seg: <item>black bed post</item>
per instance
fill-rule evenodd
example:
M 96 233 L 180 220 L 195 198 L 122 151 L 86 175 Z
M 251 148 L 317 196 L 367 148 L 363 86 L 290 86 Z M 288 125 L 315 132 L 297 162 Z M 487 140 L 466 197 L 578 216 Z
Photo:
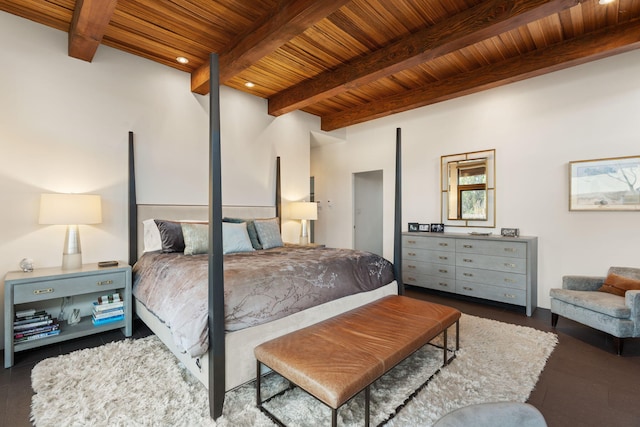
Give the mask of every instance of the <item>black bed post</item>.
M 137 201 L 136 194 L 135 171 L 134 146 L 134 135 L 132 131 L 129 131 L 128 136 L 128 180 L 129 184 L 128 193 L 128 205 L 129 235 L 129 263 L 132 267 L 137 260 L 137 231 L 138 227 L 137 212 Z
M 395 203 L 394 226 L 394 272 L 397 283 L 399 295 L 404 295 L 404 286 L 402 276 L 402 248 L 401 244 L 402 200 L 402 187 L 401 178 L 402 174 L 401 165 L 401 128 L 397 128 L 396 133 L 396 153 L 395 176 Z
M 209 176 L 209 258 L 208 281 L 208 313 L 209 335 L 209 398 L 210 414 L 213 419 L 220 417 L 223 409 L 225 388 L 225 364 L 224 287 L 222 229 L 221 152 L 220 141 L 221 137 L 219 93 L 219 59 L 217 54 L 211 53 L 210 58 L 210 141 Z
M 278 219 L 278 223 L 281 229 L 281 224 L 282 220 L 281 215 L 282 208 L 281 203 L 281 182 L 280 159 L 279 155 L 276 159 L 276 181 L 275 202 L 275 206 L 276 210 L 275 214 Z

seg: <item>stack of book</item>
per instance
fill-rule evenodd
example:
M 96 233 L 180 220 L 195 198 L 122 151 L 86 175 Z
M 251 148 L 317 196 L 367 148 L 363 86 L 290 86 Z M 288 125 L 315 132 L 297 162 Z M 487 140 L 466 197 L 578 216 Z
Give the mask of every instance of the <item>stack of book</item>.
M 13 328 L 14 332 L 14 343 L 19 343 L 48 337 L 60 334 L 60 327 L 56 319 L 52 319 L 51 315 L 44 310 L 38 311 L 34 309 L 26 309 L 28 310 L 18 311 L 15 315 Z
M 110 323 L 120 321 L 124 319 L 124 303 L 119 293 L 113 293 L 115 294 L 98 297 L 98 301 L 94 302 L 93 303 L 92 321 L 95 326 L 99 326 Z

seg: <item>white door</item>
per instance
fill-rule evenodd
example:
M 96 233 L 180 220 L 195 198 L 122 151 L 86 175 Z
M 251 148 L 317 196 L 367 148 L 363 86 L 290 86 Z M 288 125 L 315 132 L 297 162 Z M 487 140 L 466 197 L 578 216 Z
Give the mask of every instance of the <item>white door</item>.
M 354 173 L 354 249 L 371 252 L 382 256 L 383 248 L 382 234 L 383 218 L 383 170 Z

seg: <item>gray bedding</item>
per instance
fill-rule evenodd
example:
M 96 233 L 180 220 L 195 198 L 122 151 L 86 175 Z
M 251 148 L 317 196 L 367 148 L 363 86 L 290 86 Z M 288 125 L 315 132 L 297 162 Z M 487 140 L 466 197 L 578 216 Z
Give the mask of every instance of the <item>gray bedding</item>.
M 225 330 L 235 331 L 275 320 L 311 307 L 352 294 L 372 290 L 394 281 L 392 264 L 383 258 L 370 253 L 345 249 L 317 248 L 293 246 L 226 255 L 224 259 L 225 291 Z M 179 253 L 152 252 L 143 255 L 133 268 L 133 295 L 170 328 L 177 346 L 194 357 L 204 354 L 208 346 L 207 315 L 208 254 L 190 256 Z

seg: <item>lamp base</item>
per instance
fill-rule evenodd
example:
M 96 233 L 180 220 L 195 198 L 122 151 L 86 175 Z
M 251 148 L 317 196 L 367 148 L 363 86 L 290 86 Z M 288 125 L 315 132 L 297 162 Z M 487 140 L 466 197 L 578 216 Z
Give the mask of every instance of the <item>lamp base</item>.
M 308 236 L 300 236 L 299 240 L 299 244 L 302 245 L 307 245 L 309 244 L 309 240 Z
M 80 269 L 82 266 L 82 257 L 81 253 L 76 253 L 74 254 L 63 254 L 62 263 L 62 270 Z

